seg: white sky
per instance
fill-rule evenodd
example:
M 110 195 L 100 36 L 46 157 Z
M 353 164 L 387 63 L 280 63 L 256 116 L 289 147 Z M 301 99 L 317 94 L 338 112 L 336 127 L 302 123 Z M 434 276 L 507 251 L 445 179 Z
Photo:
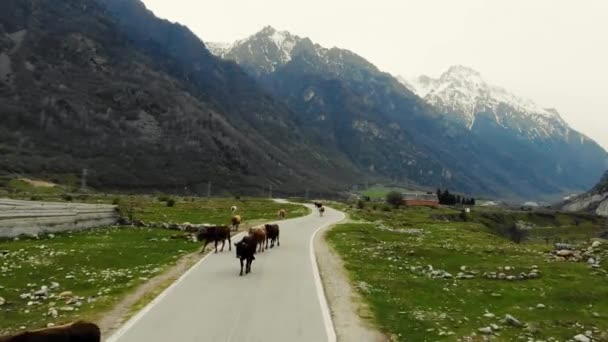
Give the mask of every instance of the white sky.
M 384 71 L 409 77 L 425 74 L 436 77 L 453 64 L 462 64 L 478 70 L 489 82 L 503 87 L 518 95 L 532 99 L 542 106 L 557 108 L 568 123 L 608 148 L 608 0 L 339 0 L 224 0 L 206 1 L 184 0 L 144 0 L 145 4 L 158 16 L 185 24 L 204 41 L 230 42 L 247 37 L 268 25 L 306 37 L 326 47 L 338 47 L 348 49 L 364 57 Z

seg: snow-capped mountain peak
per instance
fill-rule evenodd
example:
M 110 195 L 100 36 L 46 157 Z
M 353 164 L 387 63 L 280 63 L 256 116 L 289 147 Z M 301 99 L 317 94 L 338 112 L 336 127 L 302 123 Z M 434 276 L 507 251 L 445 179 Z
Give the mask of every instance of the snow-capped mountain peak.
M 566 134 L 567 126 L 555 109 L 544 109 L 532 101 L 514 95 L 503 88 L 492 85 L 485 81 L 479 72 L 466 66 L 457 65 L 451 67 L 438 78 L 432 78 L 424 75 L 407 81 L 402 77 L 398 78 L 404 85 L 445 114 L 463 122 L 468 128 L 472 129 L 479 115 L 491 115 L 498 124 L 504 127 L 509 127 L 532 137 L 553 135 L 557 133 Z
M 215 55 L 223 58 L 229 56 L 238 63 L 242 61 L 238 57 L 247 55 L 252 57 L 261 59 L 256 63 L 263 69 L 268 72 L 272 72 L 279 66 L 288 63 L 292 58 L 292 51 L 297 44 L 303 39 L 286 31 L 280 31 L 270 26 L 266 26 L 260 31 L 253 35 L 230 44 L 220 43 L 208 43 L 207 45 L 210 51 Z M 244 53 L 239 49 L 245 49 Z

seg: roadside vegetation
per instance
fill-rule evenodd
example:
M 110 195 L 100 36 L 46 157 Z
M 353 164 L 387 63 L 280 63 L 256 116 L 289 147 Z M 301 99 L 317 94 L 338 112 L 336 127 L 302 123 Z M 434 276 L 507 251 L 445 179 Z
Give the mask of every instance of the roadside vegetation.
M 450 209 L 374 207 L 367 202 L 362 210 L 353 204 L 350 210 L 351 218 L 357 222 L 337 226 L 327 234 L 327 239 L 343 259 L 354 286 L 369 303 L 379 327 L 398 341 L 467 341 L 489 339 L 498 341 L 529 340 L 560 341 L 569 340 L 580 334 L 577 340 L 608 340 L 608 265 L 608 241 L 596 238 L 606 233 L 605 220 L 590 216 L 540 212 L 522 212 L 476 208 L 466 215 L 459 210 Z M 555 243 L 572 244 L 572 258 L 556 256 Z M 518 242 L 510 233 L 514 228 L 524 232 Z
M 28 237 L 0 240 L 0 336 L 21 330 L 45 327 L 50 323 L 57 325 L 80 319 L 98 321 L 118 303 L 141 285 L 171 269 L 182 258 L 200 250 L 201 244 L 185 238 L 183 232 L 167 229 L 129 226 L 92 229 L 87 231 L 40 235 L 36 238 Z M 237 213 L 243 217 L 242 229 L 258 222 L 276 220 L 279 209 L 287 209 L 288 219 L 309 214 L 308 209 L 296 204 L 279 204 L 267 199 L 243 198 L 209 198 L 169 196 L 161 194 L 149 195 L 135 195 L 88 193 L 68 193 L 63 187 L 12 179 L 0 192 L 0 197 L 65 202 L 102 203 L 118 205 L 123 217 L 131 216 L 131 220 L 140 220 L 149 224 L 154 222 L 158 223 L 229 224 L 232 214 L 229 208 L 234 205 L 238 207 Z M 148 293 L 136 302 L 134 310 L 142 307 L 155 296 Z M 166 282 L 158 286 L 163 288 L 171 284 Z M 160 293 L 161 288 L 156 288 L 152 294 Z

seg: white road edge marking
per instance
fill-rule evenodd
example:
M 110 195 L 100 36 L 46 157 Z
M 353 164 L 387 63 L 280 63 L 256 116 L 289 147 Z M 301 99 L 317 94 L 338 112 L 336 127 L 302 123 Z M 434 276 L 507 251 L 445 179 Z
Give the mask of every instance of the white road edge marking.
M 201 259 L 201 260 L 199 260 L 196 264 L 190 268 L 146 306 L 119 328 L 116 332 L 106 339 L 105 338 L 105 342 L 116 342 L 130 329 L 146 314 L 174 289 L 180 283 L 201 264 L 210 256 L 216 253 L 210 252 Z M 241 232 L 230 238 L 233 239 L 237 239 L 241 236 L 247 232 Z
M 316 287 L 317 294 L 321 308 L 324 323 L 326 330 L 328 342 L 336 342 L 337 338 L 331 313 L 325 294 L 324 287 L 322 283 L 314 248 L 314 242 L 315 238 L 320 231 L 345 219 L 346 217 L 343 212 L 337 211 L 342 215 L 341 219 L 335 222 L 324 225 L 317 229 L 313 234 L 310 240 L 310 257 L 313 270 L 313 275 Z

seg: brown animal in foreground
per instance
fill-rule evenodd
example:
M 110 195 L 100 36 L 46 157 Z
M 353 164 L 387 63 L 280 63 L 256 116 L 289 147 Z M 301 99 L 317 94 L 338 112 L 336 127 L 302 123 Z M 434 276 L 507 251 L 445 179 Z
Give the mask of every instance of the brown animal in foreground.
M 276 242 L 278 247 L 280 244 L 279 236 L 280 232 L 279 225 L 277 224 L 266 224 L 265 227 L 267 236 L 266 241 L 266 248 L 268 248 L 268 245 L 269 239 L 271 243 L 270 248 L 273 248 Z
M 321 206 L 318 210 L 319 210 L 319 214 L 321 217 L 324 216 L 325 211 L 325 207 Z
M 278 211 L 277 216 L 282 219 L 285 219 L 287 213 L 285 209 L 282 209 Z
M 254 238 L 256 242 L 259 247 L 257 252 L 264 252 L 265 248 L 264 247 L 266 240 L 267 233 L 264 225 L 260 225 L 260 226 L 253 227 L 249 229 L 249 234 L 254 237 Z
M 228 241 L 229 249 L 231 252 L 231 234 L 229 226 L 214 226 L 212 227 L 207 227 L 198 233 L 197 236 L 198 241 L 205 241 L 204 245 L 200 253 L 204 253 L 206 245 L 213 241 L 215 242 L 215 253 L 217 253 L 218 242 L 221 241 L 222 245 L 220 252 L 223 252 L 225 245 L 227 239 Z
M 239 215 L 234 215 L 231 219 L 232 226 L 232 230 L 236 231 L 237 229 L 238 231 L 239 226 L 241 223 L 241 216 Z
M 101 339 L 101 333 L 99 328 L 96 324 L 80 321 L 70 324 L 49 328 L 18 333 L 16 335 L 5 337 L 0 337 L 0 342 L 99 342 Z

